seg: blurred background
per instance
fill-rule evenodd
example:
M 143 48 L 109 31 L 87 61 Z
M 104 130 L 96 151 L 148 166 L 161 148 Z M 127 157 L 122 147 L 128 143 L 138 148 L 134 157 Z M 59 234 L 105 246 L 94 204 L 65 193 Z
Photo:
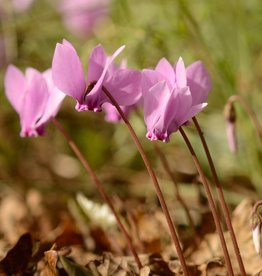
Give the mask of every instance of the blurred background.
M 225 123 L 223 113 L 224 106 L 230 95 L 237 94 L 242 95 L 252 107 L 261 122 L 262 76 L 262 6 L 260 0 L 244 1 L 240 0 L 200 1 L 177 0 L 38 0 L 1 0 L 0 5 L 0 102 L 0 185 L 1 197 L 11 189 L 23 197 L 30 190 L 35 189 L 46 197 L 51 196 L 65 202 L 81 190 L 90 198 L 100 199 L 93 184 L 59 132 L 50 124 L 47 129 L 47 136 L 36 138 L 19 138 L 20 129 L 18 116 L 5 97 L 3 83 L 6 66 L 11 63 L 23 70 L 27 67 L 34 67 L 42 72 L 51 66 L 55 44 L 65 38 L 76 47 L 86 70 L 88 57 L 93 47 L 101 42 L 109 55 L 121 45 L 125 44 L 126 48 L 118 60 L 127 59 L 129 66 L 138 69 L 154 67 L 161 57 L 165 57 L 173 64 L 181 55 L 187 65 L 199 59 L 204 62 L 212 77 L 213 87 L 209 97 L 208 106 L 198 117 L 199 122 L 202 127 L 221 180 L 225 189 L 228 202 L 234 207 L 243 197 L 258 198 L 262 196 L 262 159 L 261 144 L 250 119 L 240 105 L 236 104 L 238 149 L 236 154 L 231 153 L 227 143 Z M 67 129 L 86 156 L 109 192 L 124 199 L 135 197 L 147 202 L 156 200 L 148 175 L 124 124 L 114 124 L 105 122 L 103 113 L 95 114 L 90 112 L 78 113 L 74 110 L 75 101 L 67 97 L 56 119 Z M 184 196 L 189 198 L 199 194 L 196 169 L 179 133 L 172 135 L 170 143 L 157 142 L 167 157 Z M 131 114 L 130 119 L 147 152 L 158 175 L 165 194 L 170 201 L 174 200 L 174 189 L 153 149 L 152 144 L 145 137 L 145 126 L 137 114 Z M 210 174 L 200 141 L 192 125 L 186 128 L 208 177 Z

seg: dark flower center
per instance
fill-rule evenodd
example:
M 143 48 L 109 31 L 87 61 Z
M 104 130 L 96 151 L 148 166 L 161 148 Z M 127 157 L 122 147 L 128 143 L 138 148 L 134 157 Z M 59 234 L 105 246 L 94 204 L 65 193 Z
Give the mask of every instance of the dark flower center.
M 93 81 L 89 83 L 86 88 L 84 95 L 84 101 L 86 97 L 90 92 L 91 92 L 97 82 L 98 81 Z

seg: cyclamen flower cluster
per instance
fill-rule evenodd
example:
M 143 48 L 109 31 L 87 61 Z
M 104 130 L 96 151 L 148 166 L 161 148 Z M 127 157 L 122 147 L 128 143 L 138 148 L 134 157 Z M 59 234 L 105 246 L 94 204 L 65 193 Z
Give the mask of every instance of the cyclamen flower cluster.
M 8 99 L 20 116 L 21 126 L 21 136 L 33 136 L 42 135 L 46 123 L 55 116 L 65 95 L 73 97 L 76 101 L 76 111 L 92 111 L 97 112 L 103 109 L 107 110 L 108 121 L 119 121 L 111 102 L 104 92 L 105 88 L 113 96 L 122 109 L 128 113 L 139 103 L 143 104 L 145 121 L 147 128 L 147 138 L 151 140 L 159 140 L 167 142 L 170 135 L 187 122 L 207 105 L 206 100 L 211 88 L 211 83 L 209 75 L 203 64 L 199 61 L 192 64 L 186 68 L 181 57 L 173 67 L 165 58 L 160 60 L 155 69 L 145 69 L 140 71 L 113 64 L 114 60 L 124 48 L 123 46 L 116 50 L 112 56 L 108 56 L 101 45 L 96 46 L 91 53 L 88 63 L 88 71 L 86 80 L 80 60 L 75 49 L 68 41 L 64 40 L 62 44 L 58 43 L 55 50 L 52 66 L 52 77 L 50 69 L 42 74 L 33 69 L 27 69 L 25 76 L 13 65 L 9 65 L 5 78 L 5 86 Z

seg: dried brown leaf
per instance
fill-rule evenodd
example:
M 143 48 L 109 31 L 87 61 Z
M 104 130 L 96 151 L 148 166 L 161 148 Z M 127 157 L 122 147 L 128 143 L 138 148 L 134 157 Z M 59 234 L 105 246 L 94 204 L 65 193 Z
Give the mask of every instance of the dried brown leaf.
M 57 251 L 53 250 L 49 250 L 44 253 L 46 262 L 46 264 L 44 268 L 44 275 L 49 276 L 55 276 L 57 275 L 57 271 L 56 267 L 58 259 L 58 255 Z
M 250 216 L 252 209 L 252 200 L 246 199 L 240 203 L 235 210 L 232 215 L 232 223 L 234 228 L 240 251 L 247 274 L 253 275 L 262 269 L 262 262 L 261 258 L 255 251 L 253 244 L 252 235 L 250 229 Z M 195 264 L 200 266 L 204 264 L 209 262 L 215 258 L 222 258 L 223 255 L 218 235 L 215 233 L 206 235 L 204 239 L 198 248 L 198 249 L 191 253 L 188 260 Z M 239 273 L 238 263 L 236 259 L 231 240 L 228 232 L 224 232 L 225 236 L 226 242 L 228 246 L 229 253 L 233 268 L 235 273 Z
M 8 275 L 25 272 L 23 271 L 26 270 L 26 269 L 32 256 L 32 250 L 33 244 L 31 236 L 29 233 L 25 233 L 27 234 L 22 235 L 18 241 L 12 249 L 8 252 L 6 256 L 0 263 L 0 271 L 1 273 L 5 273 Z
M 140 271 L 140 276 L 149 276 L 150 274 L 150 267 L 148 266 L 144 266 Z

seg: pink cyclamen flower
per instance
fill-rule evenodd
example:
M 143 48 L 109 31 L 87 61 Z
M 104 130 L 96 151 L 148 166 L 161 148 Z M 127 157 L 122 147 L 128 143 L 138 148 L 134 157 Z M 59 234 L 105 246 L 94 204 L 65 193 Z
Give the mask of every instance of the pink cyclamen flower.
M 165 142 L 169 141 L 169 137 L 172 133 L 177 131 L 179 127 L 185 124 L 194 116 L 199 112 L 207 105 L 206 100 L 211 88 L 211 83 L 209 75 L 204 66 L 200 61 L 196 62 L 185 68 L 185 66 L 182 58 L 181 57 L 173 67 L 167 60 L 163 58 L 159 62 L 154 70 L 145 69 L 143 72 L 143 76 L 142 87 L 144 103 L 144 116 L 147 127 L 147 138 L 151 140 L 161 140 Z
M 43 135 L 46 123 L 53 117 L 55 117 L 64 98 L 65 94 L 58 90 L 53 84 L 51 76 L 51 70 L 46 70 L 43 74 L 32 68 L 26 68 L 25 76 L 17 67 L 9 64 L 5 76 L 5 90 L 7 98 L 19 115 L 21 127 L 20 137 Z
M 75 35 L 83 38 L 89 35 L 91 31 L 95 28 L 95 26 L 105 18 L 109 12 L 109 8 L 110 0 L 73 0 L 75 1 L 69 0 L 61 0 L 58 9 L 62 15 L 63 21 L 66 27 Z
M 87 79 L 86 81 L 81 63 L 76 51 L 70 43 L 64 40 L 62 44 L 57 44 L 53 58 L 52 71 L 54 82 L 57 87 L 66 94 L 72 97 L 77 101 L 76 110 L 81 111 L 85 111 L 89 110 L 97 112 L 102 110 L 101 106 L 106 102 L 110 102 L 110 101 L 103 91 L 104 86 L 113 96 L 120 105 L 133 105 L 141 96 L 141 74 L 139 71 L 130 69 L 120 69 L 112 63 L 117 56 L 124 48 L 123 46 L 116 50 L 112 56 L 107 56 L 104 51 L 103 47 L 99 45 L 94 48 L 89 58 Z

